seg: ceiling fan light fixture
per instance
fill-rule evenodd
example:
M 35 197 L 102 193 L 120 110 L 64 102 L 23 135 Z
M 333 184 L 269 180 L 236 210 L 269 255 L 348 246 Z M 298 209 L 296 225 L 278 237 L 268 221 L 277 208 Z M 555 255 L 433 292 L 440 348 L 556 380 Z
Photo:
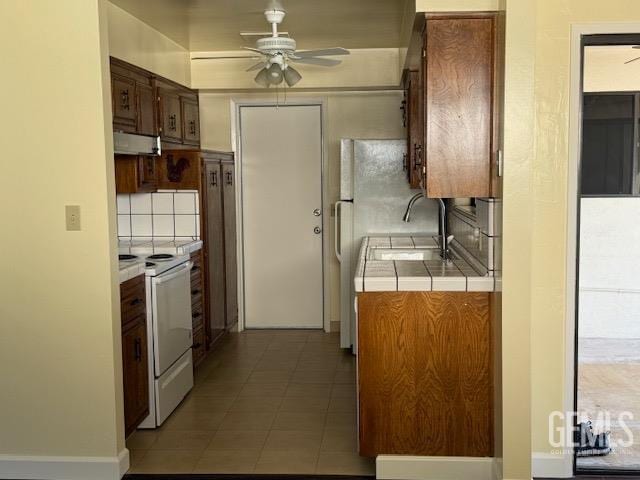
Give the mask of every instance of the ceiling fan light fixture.
M 259 71 L 254 80 L 259 85 L 263 87 L 269 87 L 270 85 L 270 80 L 268 70 L 267 68 L 264 68 Z
M 292 67 L 291 66 L 287 66 L 283 73 L 284 79 L 288 86 L 291 87 L 298 83 L 302 77 L 299 72 Z
M 266 70 L 269 84 L 273 85 L 277 85 L 283 82 L 283 72 L 279 64 L 274 63 Z

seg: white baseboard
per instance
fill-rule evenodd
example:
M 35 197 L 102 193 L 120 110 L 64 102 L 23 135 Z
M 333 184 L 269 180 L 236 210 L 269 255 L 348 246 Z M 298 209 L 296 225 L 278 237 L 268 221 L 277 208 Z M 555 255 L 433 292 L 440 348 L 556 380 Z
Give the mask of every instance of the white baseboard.
M 494 458 L 462 457 L 438 457 L 391 455 L 379 455 L 376 459 L 376 478 L 383 480 L 466 480 L 470 479 L 479 480 L 494 480 L 495 471 Z
M 494 458 L 493 467 L 493 479 L 496 480 L 503 480 L 503 459 L 501 458 Z
M 53 480 L 120 480 L 129 468 L 129 451 L 124 448 L 117 457 L 82 457 L 60 456 L 34 456 L 0 455 L 0 479 L 22 479 Z
M 533 452 L 532 457 L 532 476 L 535 478 L 569 478 L 573 477 L 573 460 L 571 455 L 556 455 L 548 453 L 538 452 Z

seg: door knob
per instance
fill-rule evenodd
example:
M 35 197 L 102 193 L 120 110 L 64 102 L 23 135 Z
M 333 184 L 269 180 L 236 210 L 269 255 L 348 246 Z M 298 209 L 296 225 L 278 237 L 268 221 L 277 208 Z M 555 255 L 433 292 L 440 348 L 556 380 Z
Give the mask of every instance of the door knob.
M 320 209 L 316 209 L 313 211 L 313 215 L 317 217 L 321 216 L 321 211 Z
M 322 229 L 318 226 L 317 225 L 314 229 L 314 233 L 316 234 L 320 234 L 322 231 Z

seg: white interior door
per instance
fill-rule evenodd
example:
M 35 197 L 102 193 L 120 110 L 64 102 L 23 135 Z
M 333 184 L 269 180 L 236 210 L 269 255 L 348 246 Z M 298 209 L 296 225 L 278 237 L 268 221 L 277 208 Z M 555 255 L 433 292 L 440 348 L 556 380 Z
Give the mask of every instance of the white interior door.
M 244 280 L 245 328 L 323 328 L 322 171 L 322 130 L 321 107 L 317 105 L 289 106 L 240 106 L 240 126 L 244 247 Z

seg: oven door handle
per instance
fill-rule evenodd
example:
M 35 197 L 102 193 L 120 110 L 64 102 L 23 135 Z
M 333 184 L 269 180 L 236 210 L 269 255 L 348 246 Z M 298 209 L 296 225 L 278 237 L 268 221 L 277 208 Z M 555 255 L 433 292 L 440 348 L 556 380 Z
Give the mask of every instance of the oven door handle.
M 180 267 L 174 272 L 172 272 L 166 275 L 161 275 L 155 278 L 155 284 L 162 284 L 182 275 L 186 272 L 190 271 L 193 266 L 193 262 L 189 261 L 184 264 L 184 265 Z

